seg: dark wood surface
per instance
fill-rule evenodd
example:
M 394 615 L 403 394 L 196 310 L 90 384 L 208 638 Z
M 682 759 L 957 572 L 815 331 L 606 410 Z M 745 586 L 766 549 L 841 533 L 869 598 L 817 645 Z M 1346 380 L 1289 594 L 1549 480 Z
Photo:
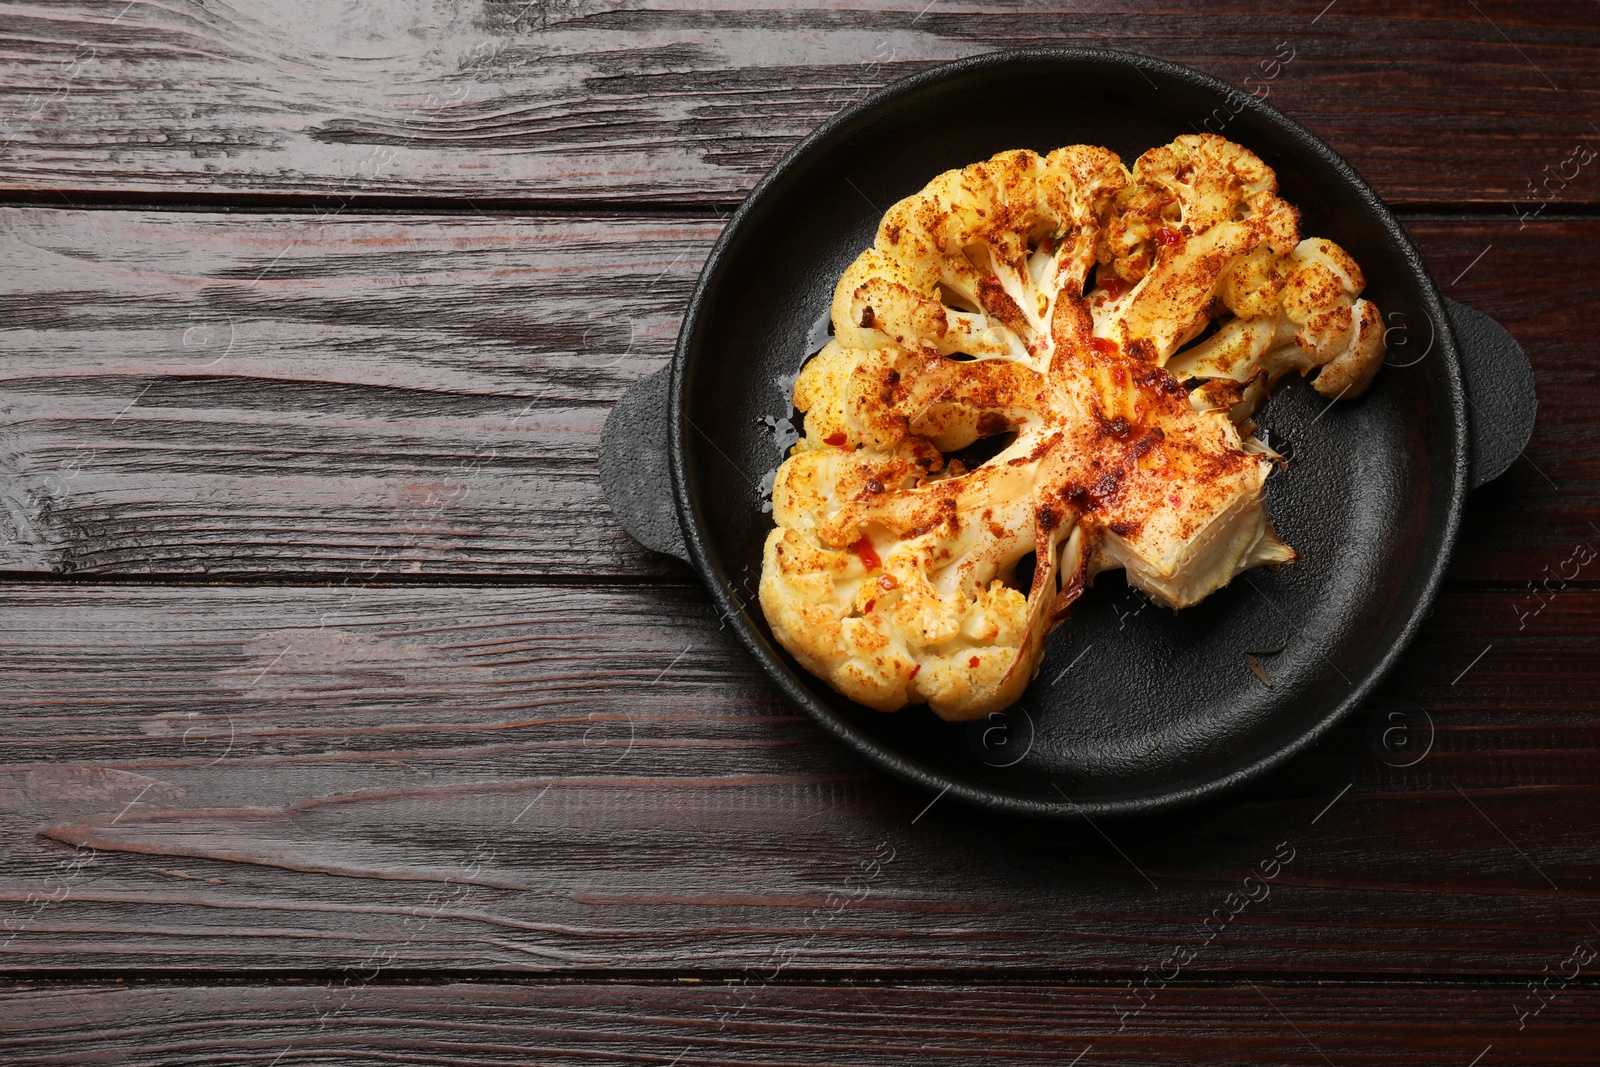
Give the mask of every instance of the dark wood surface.
M 1145 51 L 1243 83 L 1287 41 L 1295 57 L 1266 83 L 1272 102 L 1320 133 L 1396 203 L 1505 205 L 1592 131 L 1600 96 L 1593 63 L 1600 32 L 1587 3 L 1344 0 L 1277 3 L 1088 2 L 1084 0 L 915 0 L 734 4 L 689 0 L 649 4 L 580 0 L 493 0 L 351 7 L 284 0 L 222 5 L 70 1 L 46 6 L 10 2 L 0 17 L 7 76 L 0 111 L 14 116 L 11 149 L 0 161 L 0 183 L 15 191 L 91 196 L 138 194 L 231 201 L 314 194 L 334 201 L 448 196 L 493 201 L 672 203 L 735 202 L 796 141 L 841 107 L 891 80 L 958 57 L 1008 47 L 1067 44 Z
M 636 1063 L 819 1067 L 1090 1065 L 1256 1065 L 1287 1067 L 1392 1063 L 1448 1067 L 1508 1060 L 1533 1067 L 1586 1063 L 1600 996 L 1581 987 L 1556 996 L 1519 1031 L 1515 988 L 1375 984 L 1335 987 L 1280 984 L 1265 981 L 1165 990 L 1142 1014 L 1129 1013 L 1126 989 L 1046 983 L 1000 989 L 967 983 L 807 985 L 772 984 L 544 985 L 473 983 L 409 985 L 371 983 L 200 987 L 31 984 L 3 989 L 27 1020 L 0 1019 L 0 1053 L 10 1063 L 35 1065 L 101 1062 L 147 1067 L 192 1063 L 427 1063 L 573 1067 Z M 54 1034 L 74 1032 L 74 1050 L 66 1053 Z
M 1059 3 L 606 4 L 575 0 L 374 6 L 109 2 L 0 6 L 0 707 L 0 1063 L 1047 1064 L 1600 1063 L 1600 906 L 1600 556 L 1600 462 L 1600 162 L 1534 193 L 1580 141 L 1600 149 L 1600 10 L 1589 4 L 1315 2 L 1300 6 Z M 1241 82 L 1282 40 L 1296 48 L 1269 99 L 1336 145 L 1398 208 L 1445 293 L 1504 322 L 1532 358 L 1542 410 L 1526 457 L 1472 499 L 1444 596 L 1379 700 L 1291 766 L 1220 802 L 1159 820 L 1059 824 L 990 817 L 895 784 L 830 741 L 784 702 L 727 633 L 688 569 L 633 545 L 600 499 L 595 461 L 600 426 L 622 390 L 666 361 L 689 290 L 729 208 L 788 146 L 865 89 L 958 55 L 1039 42 L 1145 50 Z M 1373 741 L 1397 702 L 1427 710 L 1416 763 Z M 1245 874 L 1287 854 L 1264 899 L 1241 898 Z

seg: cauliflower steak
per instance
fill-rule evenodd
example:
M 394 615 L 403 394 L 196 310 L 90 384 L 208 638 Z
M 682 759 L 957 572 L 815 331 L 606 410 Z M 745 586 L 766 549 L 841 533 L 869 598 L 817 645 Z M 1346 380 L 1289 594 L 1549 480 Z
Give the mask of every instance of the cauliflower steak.
M 1352 258 L 1330 240 L 1299 240 L 1297 210 L 1276 195 L 1276 176 L 1256 155 L 1216 135 L 1185 136 L 1141 156 L 1131 171 L 1109 150 L 1077 144 L 1040 156 L 1021 149 L 940 176 L 884 214 L 872 246 L 844 271 L 831 304 L 833 340 L 803 367 L 793 390 L 806 432 L 777 473 L 773 491 L 774 528 L 765 545 L 759 600 L 775 635 L 803 666 L 861 704 L 886 711 L 922 701 L 947 720 L 975 719 L 1014 703 L 1039 668 L 1048 634 L 1096 572 L 1118 567 L 1153 601 L 1175 609 L 1196 603 L 1249 567 L 1296 559 L 1266 520 L 1262 493 L 1276 454 L 1253 437 L 1252 413 L 1286 371 L 1317 372 L 1312 386 L 1330 398 L 1360 395 L 1383 360 L 1383 330 L 1376 306 L 1359 298 L 1365 282 Z

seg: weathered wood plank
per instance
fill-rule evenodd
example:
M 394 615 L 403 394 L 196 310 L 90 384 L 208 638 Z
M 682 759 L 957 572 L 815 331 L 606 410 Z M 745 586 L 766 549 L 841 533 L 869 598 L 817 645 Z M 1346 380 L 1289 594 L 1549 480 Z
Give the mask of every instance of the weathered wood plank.
M 567 973 L 911 972 L 941 967 L 1048 974 L 1126 974 L 1195 948 L 1187 973 L 1536 973 L 1586 936 L 1599 877 L 1591 830 L 1600 814 L 1599 592 L 1570 588 L 1519 618 L 1514 593 L 1451 592 L 1387 692 L 1428 709 L 1435 727 L 1411 738 L 1425 759 L 1377 758 L 1362 718 L 1272 778 L 1208 807 L 1141 823 L 1042 825 L 936 804 L 867 767 L 786 706 L 723 631 L 700 590 L 641 586 L 543 588 L 9 587 L 0 614 L 0 701 L 8 710 L 0 773 L 0 967 L 10 972 L 193 969 L 520 970 Z M 1279 869 L 1264 890 L 1241 881 L 1264 864 Z M 1114 610 L 1092 591 L 1081 610 Z
M 1045 44 L 1097 45 L 1153 53 L 1268 91 L 1273 102 L 1323 136 L 1396 202 L 1539 203 L 1541 181 L 1587 137 L 1600 95 L 1592 76 L 1600 23 L 1590 5 L 1537 5 L 1487 0 L 1473 8 L 1442 0 L 1404 5 L 1348 0 L 1320 14 L 1315 3 L 1293 12 L 1260 0 L 1194 9 L 1155 0 L 1087 6 L 1068 0 L 1026 5 L 1015 0 L 771 3 L 754 9 L 707 0 L 640 4 L 587 0 L 436 0 L 368 9 L 262 0 L 223 5 L 77 0 L 61 4 L 7 3 L 0 18 L 0 188 L 32 193 L 376 197 L 436 195 L 493 199 L 736 200 L 796 141 L 839 108 L 885 82 L 954 58 L 1000 48 Z M 1593 173 L 1550 189 L 1564 202 L 1600 200 Z M 1271 66 L 1281 41 L 1295 49 L 1287 66 Z
M 598 490 L 597 443 L 608 409 L 628 383 L 668 360 L 687 293 L 720 224 L 712 221 L 452 216 L 419 218 L 0 209 L 0 243 L 8 262 L 0 309 L 6 355 L 0 381 L 0 570 L 86 575 L 244 573 L 535 575 L 682 575 L 673 563 L 639 549 L 616 525 Z M 1474 502 L 1454 575 L 1516 583 L 1542 577 L 1600 524 L 1600 386 L 1589 324 L 1600 311 L 1600 220 L 1499 223 L 1431 220 L 1411 228 L 1448 291 L 1502 319 L 1530 350 L 1541 392 L 1541 420 L 1526 460 Z
M 593 219 L 272 217 L 107 212 L 12 211 L 0 212 L 0 239 L 8 264 L 0 311 L 7 351 L 1 397 L 5 518 L 0 554 L 5 569 L 84 573 L 322 570 L 349 573 L 648 573 L 661 569 L 615 525 L 599 494 L 596 450 L 605 415 L 627 384 L 668 358 L 687 291 L 718 228 L 716 223 Z
M 0 1050 L 11 1065 L 113 1062 L 133 1067 L 170 1064 L 177 1055 L 187 1064 L 381 1062 L 607 1067 L 653 1064 L 783 1065 L 873 1067 L 880 1065 L 1194 1064 L 1317 1067 L 1374 1056 L 1409 1064 L 1461 1067 L 1492 1046 L 1481 1064 L 1594 1064 L 1592 1030 L 1600 994 L 1588 987 L 1560 988 L 1519 1031 L 1517 1012 L 1533 1005 L 1531 994 L 1519 987 L 1425 989 L 1406 984 L 1173 986 L 1137 1017 L 1122 1018 L 1130 995 L 1120 986 L 850 985 L 834 986 L 750 985 L 511 984 L 371 985 L 353 978 L 346 984 L 247 986 L 161 985 L 16 985 L 0 988 Z

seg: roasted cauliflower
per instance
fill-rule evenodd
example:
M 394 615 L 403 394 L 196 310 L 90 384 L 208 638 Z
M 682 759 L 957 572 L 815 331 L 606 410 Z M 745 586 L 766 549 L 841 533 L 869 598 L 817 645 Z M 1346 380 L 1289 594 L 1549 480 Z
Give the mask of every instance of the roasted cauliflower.
M 1298 238 L 1298 211 L 1276 195 L 1276 176 L 1255 154 L 1216 135 L 1185 136 L 1141 156 L 1131 171 L 1109 150 L 1077 144 L 1048 154 L 1014 150 L 939 177 L 883 215 L 874 243 L 843 272 L 832 302 L 833 340 L 800 371 L 793 393 L 806 432 L 777 473 L 760 585 L 760 602 L 776 637 L 806 668 L 861 704 L 888 712 L 921 701 L 948 720 L 977 718 L 1015 702 L 1038 669 L 1048 634 L 1096 572 L 1118 567 L 1155 602 L 1177 609 L 1198 602 L 1248 567 L 1296 559 L 1266 520 L 1261 492 L 1275 455 L 1251 435 L 1253 411 L 1275 379 L 1289 370 L 1318 371 L 1313 386 L 1328 396 L 1359 396 L 1383 360 L 1383 330 L 1354 260 L 1330 240 Z

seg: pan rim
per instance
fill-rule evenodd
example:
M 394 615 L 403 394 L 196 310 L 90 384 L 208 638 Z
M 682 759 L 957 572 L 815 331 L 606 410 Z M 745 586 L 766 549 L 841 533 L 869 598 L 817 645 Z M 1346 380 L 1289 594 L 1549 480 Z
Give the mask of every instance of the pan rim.
M 1044 46 L 982 53 L 945 63 L 888 84 L 831 117 L 782 156 L 741 203 L 711 249 L 685 311 L 671 365 L 668 408 L 668 456 L 674 505 L 692 564 L 721 614 L 777 687 L 823 729 L 880 768 L 905 781 L 992 811 L 1029 817 L 1114 816 L 1143 815 L 1196 804 L 1255 780 L 1304 752 L 1365 703 L 1409 647 L 1437 596 L 1456 544 L 1468 485 L 1470 460 L 1465 384 L 1455 340 L 1436 284 L 1413 243 L 1378 194 L 1338 153 L 1305 127 L 1252 94 L 1196 69 L 1138 53 L 1095 47 Z M 687 366 L 707 320 L 702 311 L 735 235 L 790 171 L 844 130 L 901 97 L 947 80 L 1007 67 L 1046 63 L 1114 63 L 1190 84 L 1224 96 L 1234 95 L 1287 139 L 1310 151 L 1338 178 L 1354 187 L 1370 214 L 1418 280 L 1422 302 L 1439 335 L 1455 441 L 1450 492 L 1431 568 L 1393 643 L 1327 714 L 1290 740 L 1244 764 L 1221 764 L 1219 772 L 1168 787 L 1075 801 L 1062 794 L 1062 801 L 1021 796 L 966 781 L 905 755 L 866 734 L 811 693 L 812 684 L 826 684 L 786 664 L 745 615 L 751 605 L 740 602 L 702 535 L 689 485 L 684 407 Z

